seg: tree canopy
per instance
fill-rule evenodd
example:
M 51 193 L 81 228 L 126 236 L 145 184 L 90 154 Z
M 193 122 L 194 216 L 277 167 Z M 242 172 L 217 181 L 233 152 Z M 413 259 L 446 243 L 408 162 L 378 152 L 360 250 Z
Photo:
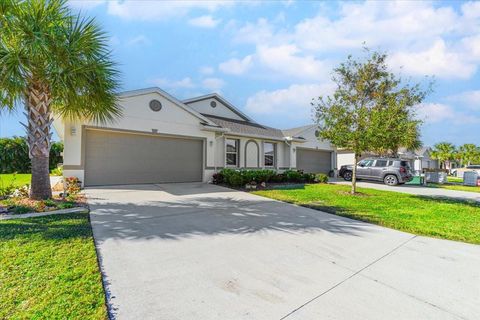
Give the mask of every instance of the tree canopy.
M 366 58 L 357 59 L 350 56 L 334 70 L 332 79 L 336 86 L 334 93 L 329 96 L 321 96 L 312 100 L 314 119 L 320 127 L 319 138 L 328 140 L 338 148 L 354 151 L 356 163 L 362 153 L 369 152 L 375 152 L 383 154 L 396 153 L 401 146 L 411 149 L 421 146 L 420 137 L 420 126 L 422 122 L 416 115 L 415 107 L 424 100 L 430 89 L 424 90 L 421 84 L 411 85 L 390 71 L 387 64 L 387 54 L 366 49 Z M 355 178 L 356 164 L 355 162 L 352 183 L 352 192 L 355 192 Z

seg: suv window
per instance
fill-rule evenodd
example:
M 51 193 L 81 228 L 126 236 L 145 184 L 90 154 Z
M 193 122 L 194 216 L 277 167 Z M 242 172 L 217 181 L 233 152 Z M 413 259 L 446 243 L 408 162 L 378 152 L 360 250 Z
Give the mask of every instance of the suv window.
M 400 161 L 400 166 L 407 167 L 409 167 L 409 162 L 407 161 Z
M 388 162 L 387 160 L 376 160 L 375 165 L 375 167 L 386 167 Z
M 471 166 L 467 166 L 467 169 L 480 169 L 480 165 L 469 165 Z
M 372 165 L 374 161 L 375 160 L 363 160 L 359 162 L 358 165 L 364 167 L 368 167 L 372 166 Z

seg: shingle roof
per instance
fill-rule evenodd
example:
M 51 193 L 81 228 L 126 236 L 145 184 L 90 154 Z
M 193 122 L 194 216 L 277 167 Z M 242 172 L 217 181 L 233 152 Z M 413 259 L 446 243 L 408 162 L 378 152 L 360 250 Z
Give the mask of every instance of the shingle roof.
M 306 125 L 304 126 L 298 127 L 282 130 L 283 134 L 286 136 L 295 137 L 299 134 L 306 130 L 316 126 L 317 125 L 311 124 L 310 125 Z
M 202 115 L 218 125 L 223 128 L 230 129 L 229 133 L 234 133 L 242 135 L 280 140 L 284 140 L 285 136 L 280 129 L 273 128 L 255 123 L 252 122 L 226 118 L 205 114 Z

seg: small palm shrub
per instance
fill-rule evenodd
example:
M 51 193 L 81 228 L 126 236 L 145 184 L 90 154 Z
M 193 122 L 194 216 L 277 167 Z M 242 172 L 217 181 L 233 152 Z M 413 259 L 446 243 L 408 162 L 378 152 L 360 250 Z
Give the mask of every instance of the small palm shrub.
M 314 180 L 315 178 L 315 182 L 320 183 L 328 183 L 328 176 L 326 174 L 320 173 L 318 174 L 316 174 Z

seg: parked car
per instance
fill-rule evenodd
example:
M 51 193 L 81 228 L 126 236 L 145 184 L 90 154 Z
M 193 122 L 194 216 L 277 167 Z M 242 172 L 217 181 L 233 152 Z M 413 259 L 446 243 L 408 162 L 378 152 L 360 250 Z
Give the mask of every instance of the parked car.
M 468 171 L 476 171 L 480 176 L 480 165 L 469 165 L 463 168 L 456 168 L 451 171 L 451 174 L 454 176 L 463 178 L 464 173 Z
M 410 166 L 409 161 L 396 158 L 367 158 L 359 162 L 357 166 L 357 171 L 356 175 L 357 179 L 378 181 L 382 181 L 387 185 L 392 185 L 403 184 L 412 180 L 413 176 Z M 340 168 L 339 175 L 347 181 L 351 181 L 353 176 L 353 165 L 345 165 Z

